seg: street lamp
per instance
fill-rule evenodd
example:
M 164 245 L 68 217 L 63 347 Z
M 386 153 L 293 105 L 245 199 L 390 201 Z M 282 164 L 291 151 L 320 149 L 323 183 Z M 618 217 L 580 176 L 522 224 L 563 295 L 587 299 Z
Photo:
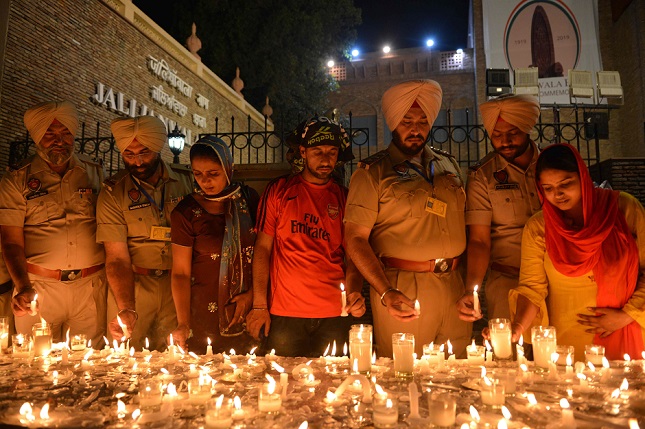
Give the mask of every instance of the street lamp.
M 174 154 L 173 163 L 177 164 L 180 163 L 179 156 L 182 151 L 183 151 L 185 143 L 185 134 L 181 133 L 176 123 L 174 130 L 168 134 L 168 139 L 171 152 Z

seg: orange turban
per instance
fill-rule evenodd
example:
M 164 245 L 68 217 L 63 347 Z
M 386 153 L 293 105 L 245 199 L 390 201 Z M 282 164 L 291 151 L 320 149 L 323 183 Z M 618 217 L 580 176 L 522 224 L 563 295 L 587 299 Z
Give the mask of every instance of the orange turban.
M 167 131 L 163 122 L 158 118 L 151 116 L 140 116 L 133 118 L 119 118 L 112 121 L 111 126 L 111 130 L 116 142 L 118 148 L 122 153 L 135 139 L 144 146 L 154 152 L 160 152 L 167 142 Z
M 390 130 L 394 130 L 402 120 L 405 115 L 416 101 L 426 115 L 430 124 L 434 122 L 441 108 L 442 96 L 442 90 L 439 84 L 432 80 L 413 80 L 398 84 L 388 89 L 384 94 L 382 98 L 382 109 L 384 113 L 387 124 Z
M 540 106 L 536 97 L 529 95 L 512 95 L 514 96 L 502 97 L 483 103 L 479 106 L 484 126 L 489 136 L 492 136 L 496 124 L 499 118 L 500 118 L 528 134 L 536 124 L 540 114 Z
M 27 110 L 24 115 L 24 123 L 35 143 L 39 144 L 43 137 L 54 120 L 58 120 L 62 124 L 75 136 L 78 128 L 78 115 L 75 107 L 70 101 L 63 101 L 61 102 L 47 102 L 41 103 Z

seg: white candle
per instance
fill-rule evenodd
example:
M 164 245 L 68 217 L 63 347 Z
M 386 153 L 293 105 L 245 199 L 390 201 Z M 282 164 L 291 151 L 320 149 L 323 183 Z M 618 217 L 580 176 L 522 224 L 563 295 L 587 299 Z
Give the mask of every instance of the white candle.
M 62 355 L 61 362 L 63 365 L 67 365 L 69 362 L 69 353 L 67 345 L 67 343 L 66 342 L 63 346 L 62 351 Z
M 395 375 L 401 377 L 408 377 L 413 374 L 414 366 L 414 335 L 407 333 L 396 333 L 392 335 L 392 343 Z
M 357 372 L 364 373 L 371 371 L 372 341 L 372 327 L 361 325 L 358 329 L 352 328 L 349 333 L 349 344 L 350 360 L 357 363 Z
M 479 297 L 478 292 L 478 285 L 475 285 L 473 292 L 474 306 L 475 316 L 480 316 L 481 314 L 481 310 Z
M 206 351 L 206 355 L 209 356 L 213 355 L 213 351 L 210 338 L 207 338 L 208 345 L 207 346 Z
M 575 429 L 577 425 L 574 417 L 573 412 L 570 408 L 569 402 L 564 398 L 560 399 L 560 404 L 562 411 L 562 427 L 569 428 L 573 428 Z
M 494 408 L 498 408 L 505 404 L 505 384 L 501 382 L 497 379 L 489 379 L 488 377 L 484 377 L 481 384 L 481 400 L 484 405 L 488 405 Z
M 420 418 L 419 409 L 419 405 L 418 401 L 419 397 L 418 388 L 414 381 L 408 384 L 408 391 L 410 402 L 410 413 L 409 418 Z
M 570 354 L 568 354 L 566 360 L 566 365 L 565 374 L 567 379 L 569 379 L 573 378 L 573 374 L 572 359 Z
M 489 321 L 489 326 L 492 345 L 494 353 L 496 359 L 509 359 L 512 357 L 511 338 L 511 327 L 509 319 L 493 319 Z
M 30 304 L 30 314 L 31 316 L 35 316 L 37 313 L 37 299 L 38 295 L 37 292 L 34 296 L 34 297 Z
M 222 394 L 217 400 L 214 409 L 208 409 L 205 414 L 205 419 L 206 427 L 220 429 L 225 429 L 230 427 L 233 420 L 231 411 L 229 405 L 223 406 L 224 395 Z
M 432 425 L 440 427 L 454 427 L 456 416 L 456 399 L 448 394 L 433 392 L 428 397 L 428 417 Z
M 547 327 L 533 327 L 532 330 L 535 335 L 533 335 L 533 342 L 534 360 L 536 366 L 544 369 L 548 369 L 552 353 L 556 352 L 557 343 L 556 343 L 555 328 Z
M 557 363 L 559 355 L 555 352 L 551 354 L 551 359 L 548 364 L 549 378 L 549 379 L 553 380 L 557 380 L 558 378 Z
M 288 373 L 284 372 L 280 374 L 281 395 L 281 396 L 283 400 L 286 400 L 287 396 L 288 380 Z
M 258 397 L 258 410 L 261 412 L 276 412 L 280 411 L 282 403 L 282 399 L 279 393 L 276 392 L 277 386 L 274 379 L 269 376 L 266 376 L 270 378 L 269 383 L 265 383 L 260 387 L 260 391 Z
M 493 362 L 493 356 L 492 349 L 488 340 L 485 340 L 486 353 L 485 360 L 488 364 L 488 362 Z
M 415 313 L 418 315 L 420 315 L 420 304 L 418 300 L 415 300 L 415 307 L 414 305 Z
M 373 401 L 373 423 L 376 428 L 388 427 L 392 427 L 396 425 L 398 421 L 398 402 L 396 398 L 383 397 L 375 397 Z
M 341 316 L 343 317 L 347 317 L 348 315 L 346 308 L 347 303 L 346 300 L 346 295 L 345 288 L 343 283 L 340 284 L 341 292 Z

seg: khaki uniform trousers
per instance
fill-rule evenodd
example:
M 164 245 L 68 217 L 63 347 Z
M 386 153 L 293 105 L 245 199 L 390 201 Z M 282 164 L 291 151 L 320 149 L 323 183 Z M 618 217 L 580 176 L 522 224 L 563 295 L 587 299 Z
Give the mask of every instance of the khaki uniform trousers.
M 387 268 L 385 272 L 390 284 L 394 286 L 412 300 L 419 300 L 421 311 L 419 318 L 409 322 L 402 322 L 394 319 L 380 301 L 380 296 L 372 288 L 370 294 L 374 324 L 374 336 L 376 344 L 376 350 L 379 357 L 392 357 L 392 333 L 412 333 L 415 337 L 415 351 L 419 357 L 423 355 L 423 345 L 431 343 L 441 344 L 449 340 L 453 347 L 453 352 L 457 358 L 466 358 L 466 346 L 470 343 L 472 331 L 472 324 L 460 320 L 455 304 L 462 295 L 464 290 L 463 282 L 460 274 L 455 272 L 441 274 L 429 273 L 418 273 Z
M 167 347 L 166 338 L 177 326 L 177 321 L 175 308 L 171 290 L 171 281 L 169 273 L 159 277 L 134 274 L 135 288 L 135 302 L 138 318 L 134 330 L 131 334 L 130 345 L 140 351 L 145 345 L 145 337 L 149 338 L 150 350 L 164 351 Z M 108 302 L 108 320 L 112 320 L 117 316 L 118 310 L 115 298 L 110 290 Z M 109 338 L 111 344 L 113 339 Z
M 32 284 L 38 294 L 38 301 L 40 312 L 34 316 L 27 315 L 15 318 L 16 333 L 31 334 L 33 325 L 40 322 L 41 315 L 52 328 L 52 342 L 61 342 L 66 340 L 66 332 L 69 327 L 70 335 L 85 334 L 87 338 L 92 340 L 92 347 L 97 348 L 102 348 L 104 344 L 103 337 L 106 332 L 107 323 L 106 318 L 107 282 L 104 269 L 87 277 L 67 282 L 62 282 L 44 277 L 29 274 Z
M 508 295 L 510 290 L 516 288 L 519 282 L 519 277 L 499 272 L 494 270 L 490 270 L 484 288 L 487 307 L 487 313 L 488 319 L 501 318 L 510 319 L 510 312 Z

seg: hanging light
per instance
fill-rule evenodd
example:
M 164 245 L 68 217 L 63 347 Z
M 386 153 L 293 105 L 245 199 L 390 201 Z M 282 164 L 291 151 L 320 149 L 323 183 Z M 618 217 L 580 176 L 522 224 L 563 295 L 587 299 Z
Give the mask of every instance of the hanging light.
M 179 156 L 182 151 L 183 151 L 185 143 L 185 136 L 179 129 L 176 123 L 174 130 L 168 134 L 168 138 L 170 150 L 174 154 L 173 163 L 180 163 Z

